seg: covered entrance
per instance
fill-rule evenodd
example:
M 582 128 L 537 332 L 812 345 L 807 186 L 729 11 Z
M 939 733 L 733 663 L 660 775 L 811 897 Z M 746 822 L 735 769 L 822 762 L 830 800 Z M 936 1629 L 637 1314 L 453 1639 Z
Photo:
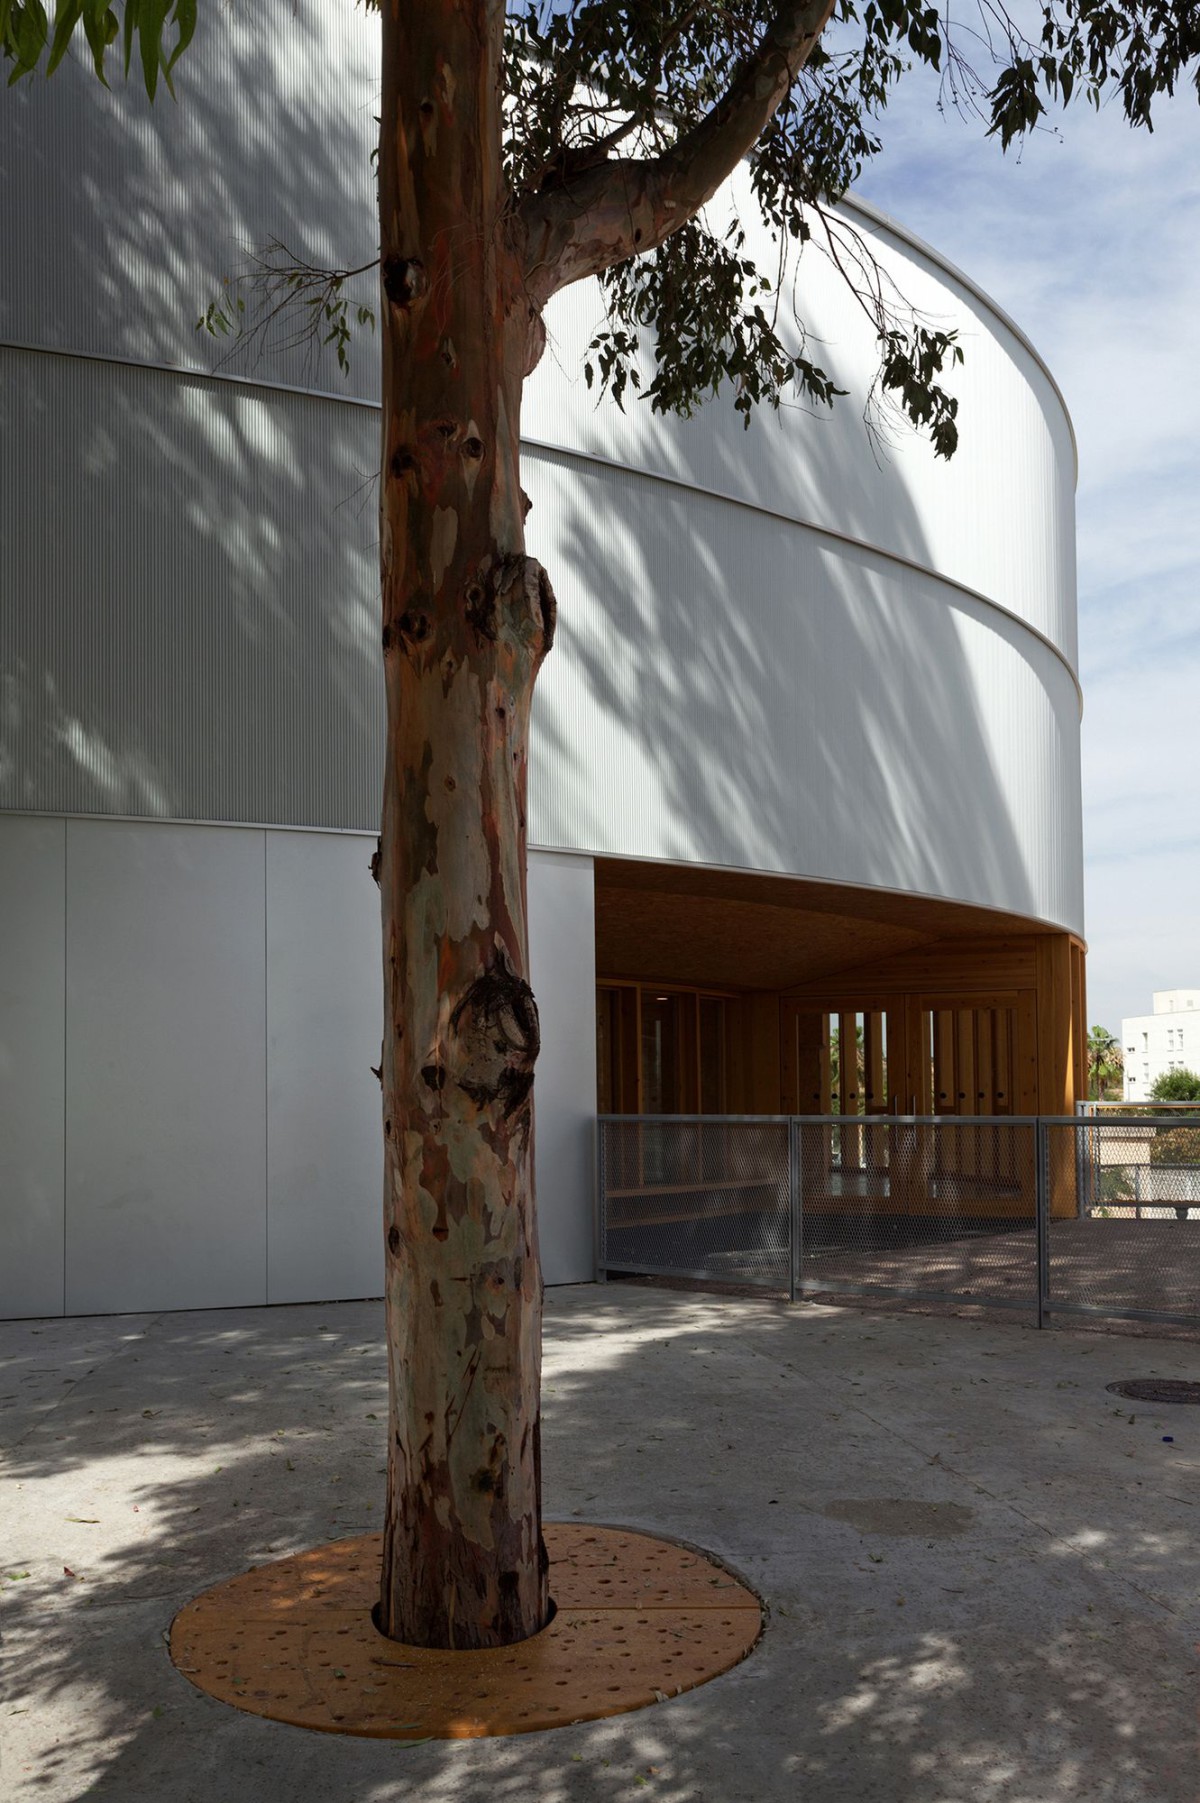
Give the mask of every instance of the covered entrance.
M 784 878 L 616 860 L 596 860 L 598 1111 L 602 1114 L 772 1114 L 860 1116 L 866 1119 L 907 1114 L 998 1116 L 1069 1113 L 1086 1092 L 1084 946 L 1070 933 L 1005 913 L 917 896 Z

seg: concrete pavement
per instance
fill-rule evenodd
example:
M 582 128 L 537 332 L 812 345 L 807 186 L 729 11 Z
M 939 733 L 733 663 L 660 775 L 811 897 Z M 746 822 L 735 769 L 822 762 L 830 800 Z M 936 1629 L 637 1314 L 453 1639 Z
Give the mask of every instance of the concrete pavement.
M 1128 1405 L 1104 1387 L 1122 1376 L 1200 1377 L 1200 1345 L 824 1307 L 782 1305 L 615 1285 L 549 1292 L 545 1368 L 546 1514 L 625 1524 L 701 1543 L 729 1561 L 767 1597 L 772 1619 L 750 1660 L 702 1689 L 639 1713 L 518 1739 L 406 1746 L 308 1733 L 230 1710 L 198 1692 L 170 1665 L 163 1640 L 176 1608 L 200 1589 L 255 1562 L 380 1525 L 386 1396 L 381 1305 L 364 1303 L 0 1325 L 1 1577 L 0 1793 L 7 1803 L 110 1797 L 121 1803 L 626 1803 L 752 1803 L 773 1798 L 835 1803 L 1196 1803 L 1200 1682 L 1200 1409 Z

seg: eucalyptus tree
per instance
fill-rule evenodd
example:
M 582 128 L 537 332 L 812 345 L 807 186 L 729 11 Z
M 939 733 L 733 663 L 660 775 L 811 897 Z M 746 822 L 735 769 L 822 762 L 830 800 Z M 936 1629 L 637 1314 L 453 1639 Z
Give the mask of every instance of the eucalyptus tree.
M 653 373 L 641 392 L 650 407 L 686 413 L 718 391 L 746 416 L 791 394 L 831 404 L 835 384 L 806 353 L 803 329 L 739 231 L 708 224 L 704 209 L 739 165 L 776 244 L 796 246 L 879 146 L 875 121 L 907 66 L 924 62 L 1006 147 L 1080 93 L 1097 105 L 1114 91 L 1132 124 L 1150 125 L 1153 100 L 1195 74 L 1200 32 L 1196 0 L 1030 0 L 1024 30 L 998 0 L 979 0 L 973 30 L 956 39 L 949 10 L 921 0 L 528 0 L 383 0 L 378 186 L 380 331 L 382 336 L 381 639 L 388 707 L 384 806 L 376 869 L 382 892 L 385 1034 L 382 1063 L 387 1311 L 391 1389 L 388 1496 L 380 1623 L 396 1639 L 466 1647 L 511 1643 L 540 1629 L 549 1611 L 540 1515 L 539 1392 L 541 1289 L 534 1218 L 532 1092 L 539 1017 L 528 979 L 525 879 L 526 764 L 532 688 L 554 637 L 555 603 L 549 575 L 526 553 L 518 452 L 523 382 L 542 354 L 546 303 L 567 284 L 598 277 L 608 315 L 588 354 L 588 375 L 621 399 L 639 379 L 639 337 L 652 340 Z M 195 28 L 197 0 L 53 0 L 0 0 L 0 39 L 14 78 L 54 68 L 78 41 L 106 80 L 111 62 L 167 86 Z M 879 386 L 948 457 L 956 442 L 955 400 L 941 378 L 960 353 L 952 335 L 896 315 L 867 271 L 858 291 L 879 336 Z M 296 303 L 310 303 L 342 352 L 351 324 L 344 271 L 283 270 L 266 262 Z

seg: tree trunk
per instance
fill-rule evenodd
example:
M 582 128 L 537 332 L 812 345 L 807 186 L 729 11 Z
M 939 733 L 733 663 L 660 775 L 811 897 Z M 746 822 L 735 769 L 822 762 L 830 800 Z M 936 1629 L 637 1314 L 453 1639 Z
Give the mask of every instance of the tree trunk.
M 504 205 L 500 119 L 503 0 L 384 0 L 380 189 L 383 331 L 382 602 L 388 717 L 384 809 L 377 869 L 382 891 L 385 1010 L 382 1074 L 385 1144 L 386 1290 L 390 1393 L 388 1488 L 380 1624 L 388 1636 L 419 1645 L 470 1648 L 507 1644 L 534 1634 L 548 1619 L 547 1562 L 541 1534 L 539 1412 L 541 1285 L 533 1207 L 532 1080 L 540 1033 L 528 977 L 525 876 L 527 742 L 534 677 L 553 635 L 553 598 L 541 569 L 524 555 L 518 412 L 533 328 Z

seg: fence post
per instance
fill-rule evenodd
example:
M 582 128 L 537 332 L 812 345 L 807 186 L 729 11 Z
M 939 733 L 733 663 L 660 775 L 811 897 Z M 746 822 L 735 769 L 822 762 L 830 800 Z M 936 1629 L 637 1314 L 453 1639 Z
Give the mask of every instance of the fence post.
M 1040 1116 L 1035 1123 L 1035 1195 L 1036 1229 L 1037 1295 L 1037 1328 L 1042 1329 L 1047 1326 L 1050 1309 L 1049 1235 L 1050 1170 L 1049 1165 L 1049 1130 Z
M 595 1176 L 594 1255 L 595 1276 L 597 1282 L 607 1282 L 606 1257 L 606 1144 L 605 1123 L 597 1118 L 595 1124 Z
M 788 1187 L 789 1209 L 789 1300 L 795 1302 L 802 1287 L 803 1230 L 801 1180 L 801 1125 L 793 1118 L 788 1119 Z
M 1089 1218 L 1098 1186 L 1094 1176 L 1094 1167 L 1098 1165 L 1098 1149 L 1093 1144 L 1094 1135 L 1080 1127 L 1074 1129 L 1075 1140 L 1076 1196 L 1076 1217 L 1082 1219 Z M 1076 1119 L 1090 1118 L 1086 1104 L 1076 1103 Z

